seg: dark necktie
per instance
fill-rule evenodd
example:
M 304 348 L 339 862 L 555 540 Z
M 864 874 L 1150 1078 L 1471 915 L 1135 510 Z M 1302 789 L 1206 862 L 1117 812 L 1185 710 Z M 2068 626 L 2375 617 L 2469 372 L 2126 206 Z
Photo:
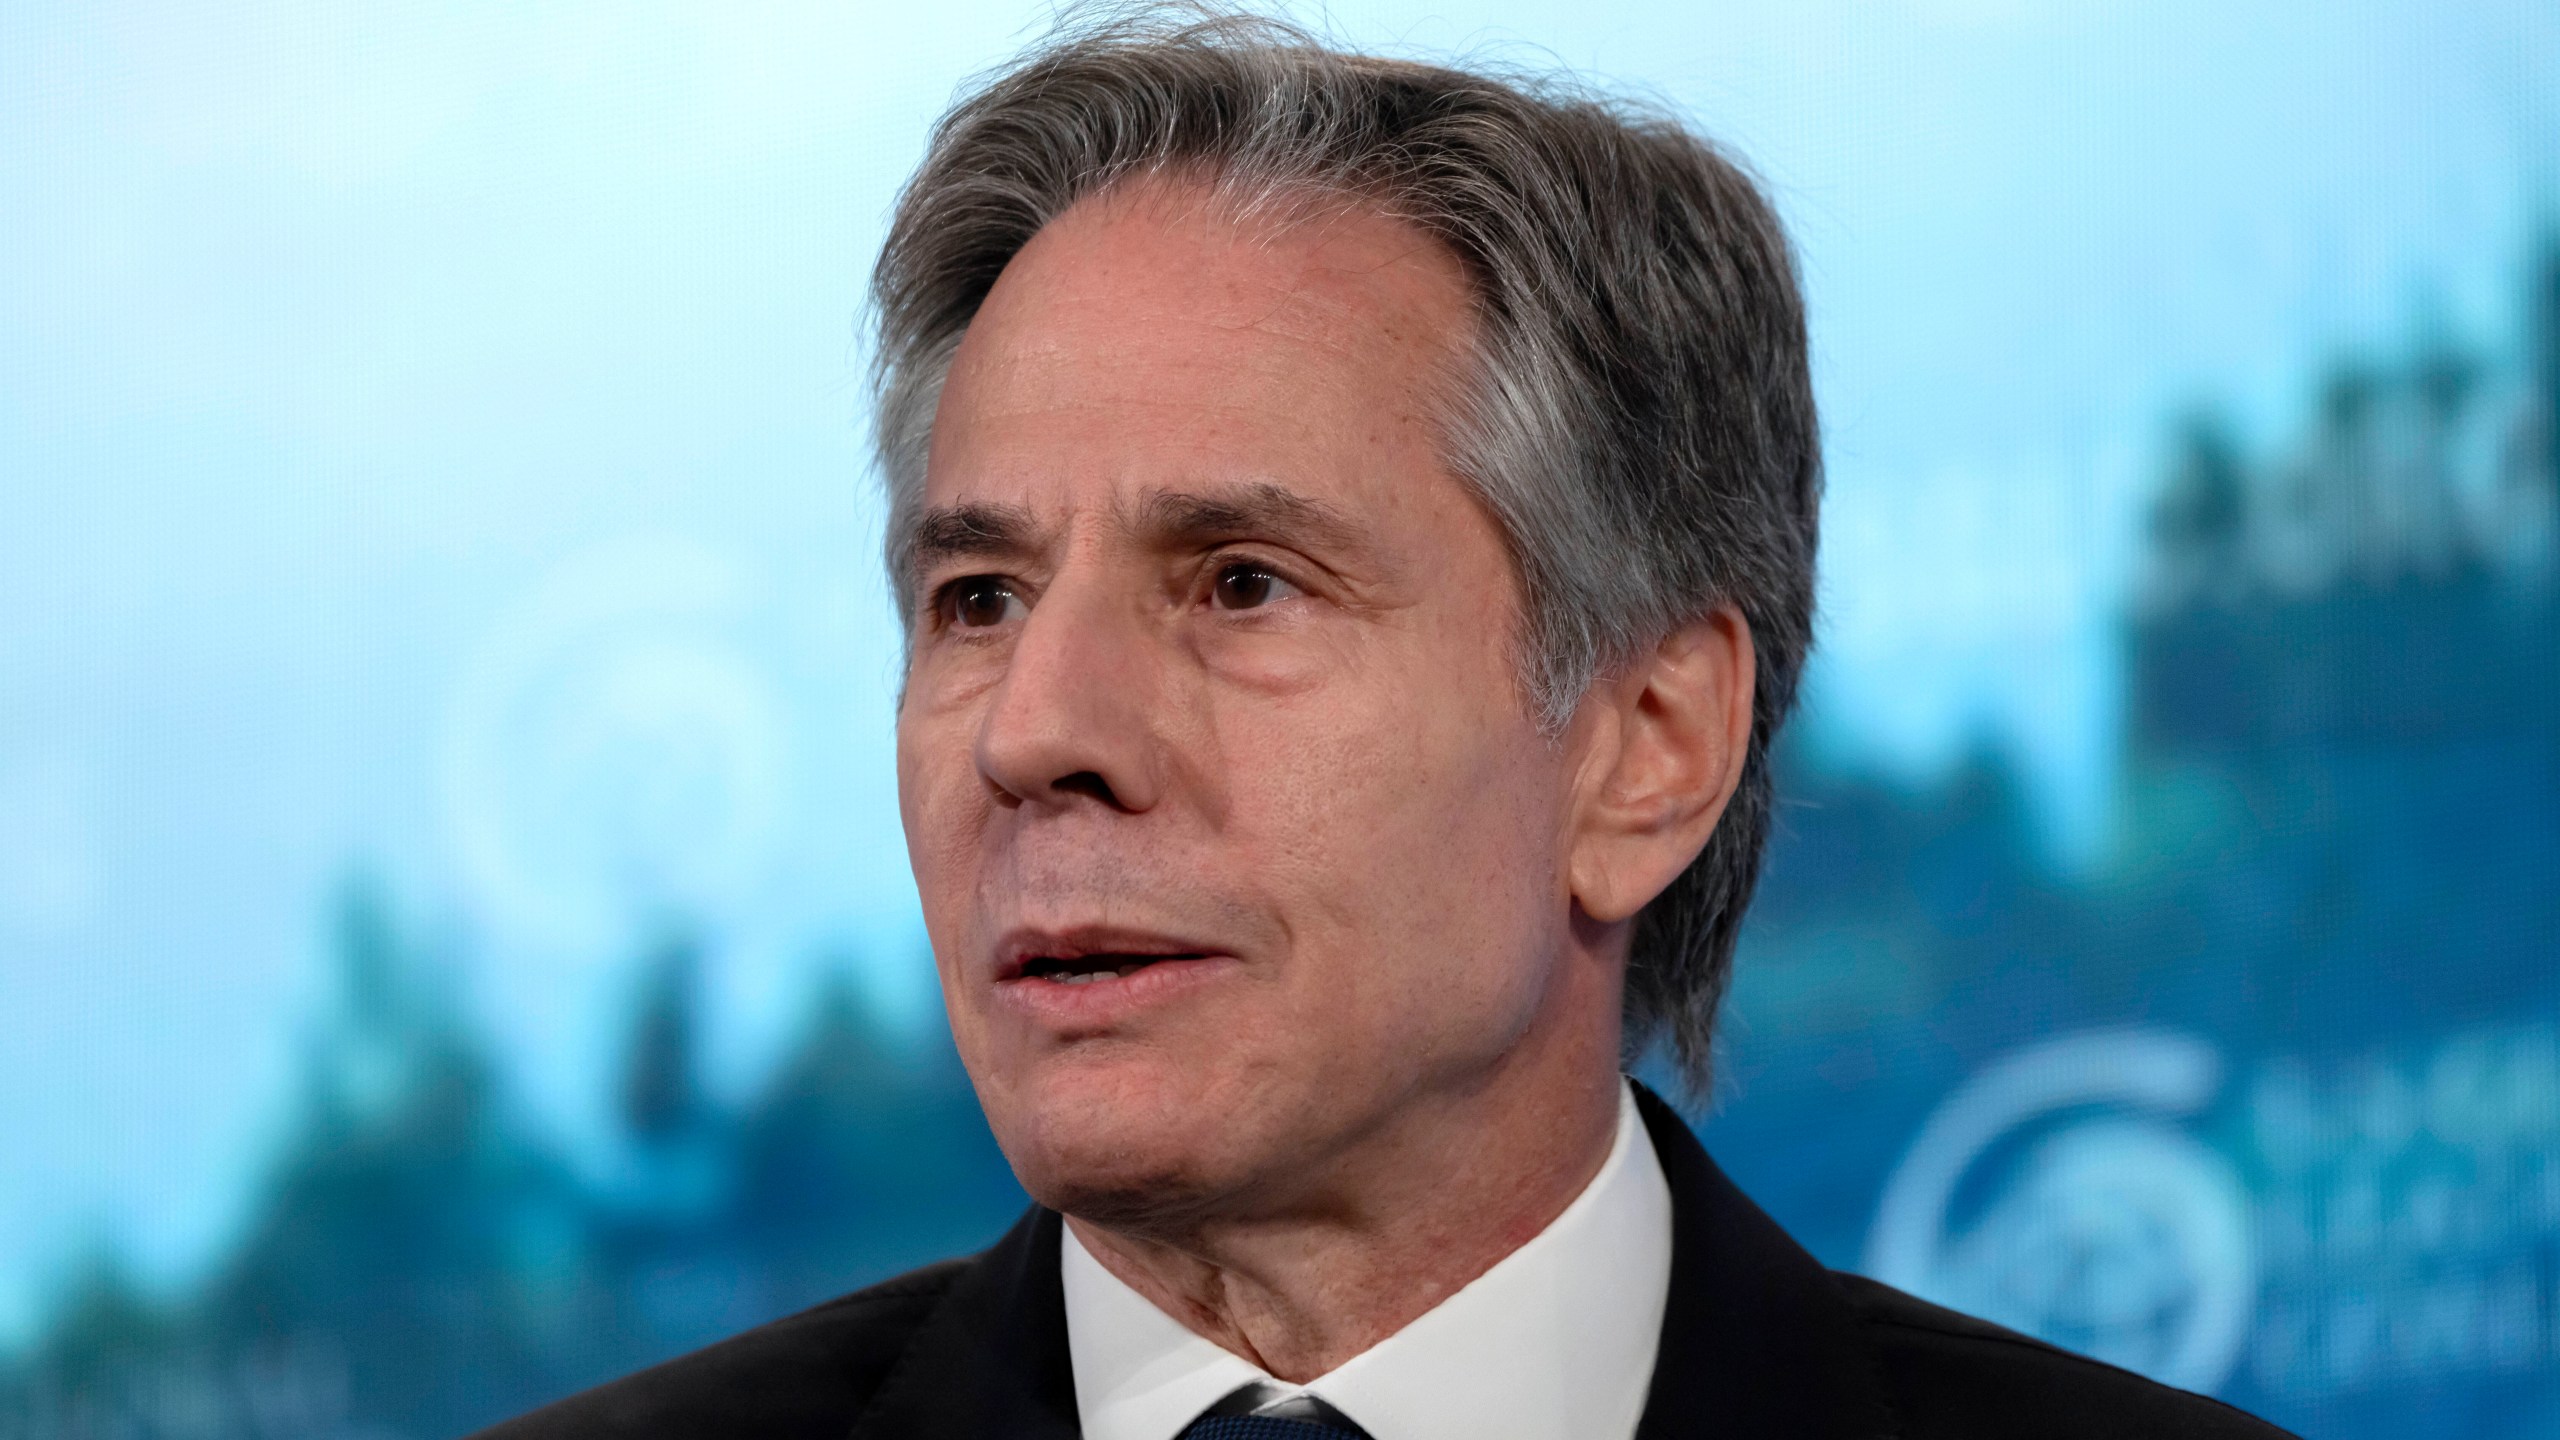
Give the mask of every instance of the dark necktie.
M 1253 1381 L 1235 1390 L 1184 1428 L 1175 1440 L 1371 1440 L 1365 1431 L 1332 1406 L 1312 1395 L 1287 1393 L 1270 1381 Z

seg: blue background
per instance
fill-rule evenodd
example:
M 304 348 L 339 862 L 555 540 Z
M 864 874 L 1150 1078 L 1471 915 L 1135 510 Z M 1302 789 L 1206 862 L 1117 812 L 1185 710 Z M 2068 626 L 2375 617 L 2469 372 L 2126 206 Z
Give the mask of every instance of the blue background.
M 19 4 L 0 9 L 0 1225 L 0 1435 L 440 1436 L 994 1234 L 1020 1202 L 947 1050 L 899 837 L 887 748 L 895 668 L 861 405 L 860 287 L 892 196 L 954 84 L 1037 35 L 1030 5 Z M 2560 12 L 2539 4 L 1739 0 L 1730 5 L 1341 5 L 1330 18 L 1356 44 L 1567 65 L 1660 96 L 1736 147 L 1768 178 L 1803 248 L 1831 464 L 1821 657 L 1784 763 L 1786 810 L 1702 1133 L 1749 1188 L 1823 1256 L 2238 1401 L 2318 1436 L 2560 1435 Z

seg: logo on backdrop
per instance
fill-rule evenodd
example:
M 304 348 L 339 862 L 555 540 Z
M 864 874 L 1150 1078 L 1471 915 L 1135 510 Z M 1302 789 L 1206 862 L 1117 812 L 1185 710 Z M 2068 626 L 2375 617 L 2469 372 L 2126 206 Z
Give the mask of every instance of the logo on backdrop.
M 767 677 L 738 647 L 733 633 L 750 597 L 737 567 L 694 543 L 637 540 L 586 554 L 555 573 L 503 619 L 465 670 L 447 731 L 443 792 L 448 830 L 467 879 L 485 909 L 524 934 L 577 945 L 615 936 L 632 915 L 671 907 L 683 914 L 715 912 L 760 877 L 772 856 L 787 798 L 788 747 L 785 709 Z
M 2215 1048 L 2178 1031 L 2135 1029 L 2078 1034 L 2007 1054 L 1961 1085 L 1930 1116 L 1886 1186 L 1870 1233 L 1866 1269 L 1889 1283 L 2184 1387 L 2211 1391 L 2243 1375 L 2263 1393 L 2308 1398 L 2346 1396 L 2416 1379 L 2548 1373 L 2560 1360 L 2560 1026 L 2532 1022 L 2464 1030 L 2423 1045 L 2314 1060 L 2276 1056 L 2231 1081 Z M 2210 1148 L 2193 1126 L 2210 1105 L 2221 1119 Z
M 2165 1029 L 2082 1033 L 2012 1052 L 1961 1085 L 1931 1116 L 1886 1186 L 1870 1234 L 1865 1267 L 1887 1283 L 2188 1389 L 2213 1390 L 2229 1376 L 2249 1334 L 2256 1284 L 2249 1194 L 2227 1162 L 2183 1127 L 2213 1101 L 2224 1082 L 2221 1057 L 2201 1039 Z

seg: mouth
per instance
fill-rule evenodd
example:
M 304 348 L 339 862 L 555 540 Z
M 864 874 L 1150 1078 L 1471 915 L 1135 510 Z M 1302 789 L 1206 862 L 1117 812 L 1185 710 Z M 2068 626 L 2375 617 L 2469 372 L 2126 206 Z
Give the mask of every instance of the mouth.
M 998 944 L 992 976 L 995 993 L 1030 1014 L 1075 1030 L 1106 1023 L 1173 999 L 1234 968 L 1237 957 L 1197 939 L 1117 929 L 1088 928 L 1066 931 L 1017 930 Z
M 1042 982 L 1058 985 L 1083 985 L 1109 979 L 1124 979 L 1155 965 L 1207 959 L 1208 951 L 1151 954 L 1098 952 L 1078 955 L 1037 955 L 1026 957 L 1007 978 L 1019 981 Z

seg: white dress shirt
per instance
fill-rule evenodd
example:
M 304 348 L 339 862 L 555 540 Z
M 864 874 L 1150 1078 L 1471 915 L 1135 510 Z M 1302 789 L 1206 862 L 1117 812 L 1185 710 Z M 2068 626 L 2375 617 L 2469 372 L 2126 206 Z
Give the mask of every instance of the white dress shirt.
M 1629 1089 L 1622 1082 L 1619 1124 L 1610 1154 L 1591 1182 L 1546 1229 L 1409 1325 L 1305 1386 L 1281 1385 L 1285 1393 L 1312 1392 L 1381 1440 L 1472 1440 L 1495 1434 L 1527 1440 L 1627 1440 L 1646 1403 L 1669 1286 L 1672 1215 L 1668 1186 Z M 1245 1383 L 1272 1378 L 1256 1366 L 1192 1332 L 1103 1267 L 1064 1226 L 1060 1261 L 1077 1404 L 1085 1440 L 1171 1440 L 1200 1413 Z

